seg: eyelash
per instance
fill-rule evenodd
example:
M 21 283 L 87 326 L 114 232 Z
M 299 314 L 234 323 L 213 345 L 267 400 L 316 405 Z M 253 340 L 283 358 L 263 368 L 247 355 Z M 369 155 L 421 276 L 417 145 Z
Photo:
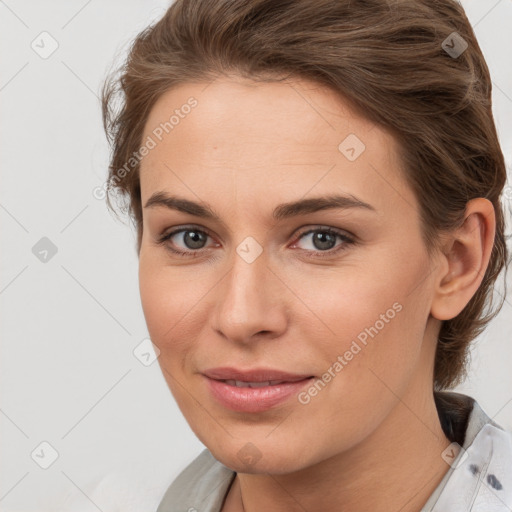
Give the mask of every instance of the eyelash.
M 308 253 L 312 253 L 313 258 L 321 258 L 330 257 L 344 250 L 346 250 L 348 245 L 352 245 L 356 243 L 354 239 L 343 233 L 332 228 L 326 228 L 316 227 L 299 234 L 297 241 L 299 241 L 303 237 L 311 233 L 320 232 L 331 234 L 340 238 L 344 242 L 337 247 L 337 248 L 324 251 L 302 250 Z M 165 245 L 168 240 L 178 233 L 189 231 L 193 231 L 201 233 L 211 237 L 211 236 L 207 231 L 190 226 L 190 227 L 181 228 L 160 236 L 157 242 L 160 245 Z M 167 246 L 166 248 L 173 253 L 181 257 L 195 257 L 205 250 L 203 249 L 184 251 Z

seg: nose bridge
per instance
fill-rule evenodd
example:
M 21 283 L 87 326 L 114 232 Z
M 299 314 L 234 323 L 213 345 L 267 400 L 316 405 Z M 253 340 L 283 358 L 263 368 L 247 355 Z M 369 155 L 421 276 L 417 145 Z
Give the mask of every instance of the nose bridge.
M 272 297 L 275 297 L 272 274 L 267 267 L 268 262 L 267 255 L 262 246 L 254 239 L 248 237 L 234 248 L 232 258 L 232 267 L 219 291 L 217 310 L 217 329 L 223 332 L 226 337 L 241 341 L 248 340 L 252 335 L 262 331 L 273 331 L 281 329 L 283 318 Z

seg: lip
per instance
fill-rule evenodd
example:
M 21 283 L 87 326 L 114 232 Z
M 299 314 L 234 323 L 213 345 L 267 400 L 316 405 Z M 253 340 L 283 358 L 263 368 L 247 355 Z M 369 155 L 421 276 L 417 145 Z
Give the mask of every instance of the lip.
M 294 374 L 284 371 L 267 368 L 258 368 L 243 370 L 231 367 L 219 367 L 217 368 L 212 368 L 204 371 L 203 374 L 211 379 L 218 380 L 237 380 L 245 382 L 262 382 L 274 380 L 279 380 L 289 382 L 295 382 L 313 376 L 309 374 Z
M 310 375 L 301 375 L 270 369 L 262 369 L 240 370 L 233 368 L 215 368 L 203 372 L 210 393 L 220 404 L 229 409 L 240 412 L 255 413 L 262 412 L 277 406 L 288 400 L 291 396 L 295 395 L 305 386 L 311 382 L 314 377 Z M 238 387 L 225 382 L 225 380 L 236 380 L 244 382 L 284 381 L 280 383 L 255 388 L 245 387 Z

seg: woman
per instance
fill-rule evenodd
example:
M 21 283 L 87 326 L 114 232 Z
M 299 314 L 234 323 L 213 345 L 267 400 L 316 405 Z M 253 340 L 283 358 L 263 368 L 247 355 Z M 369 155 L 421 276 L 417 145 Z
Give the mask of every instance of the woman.
M 151 339 L 160 352 L 159 363 L 167 383 L 189 425 L 207 448 L 182 472 L 164 495 L 158 511 L 265 512 L 292 511 L 506 511 L 512 506 L 512 447 L 510 436 L 468 396 L 447 391 L 465 377 L 468 346 L 500 308 L 487 309 L 496 277 L 508 261 L 500 196 L 507 176 L 491 110 L 491 83 L 486 63 L 462 7 L 454 1 L 203 0 L 194 2 L 177 0 L 160 21 L 137 36 L 121 75 L 108 79 L 103 92 L 104 123 L 113 146 L 108 189 L 127 198 L 129 211 L 137 227 L 141 300 Z

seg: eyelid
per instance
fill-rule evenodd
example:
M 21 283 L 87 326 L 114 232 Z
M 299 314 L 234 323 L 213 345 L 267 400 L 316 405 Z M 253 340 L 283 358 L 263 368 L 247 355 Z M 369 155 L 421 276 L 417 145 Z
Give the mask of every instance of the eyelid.
M 297 240 L 303 236 L 312 232 L 318 231 L 322 231 L 331 232 L 338 235 L 355 240 L 357 238 L 353 234 L 343 229 L 325 225 L 311 225 L 307 227 L 299 229 L 298 234 L 294 236 Z
M 168 240 L 173 236 L 179 233 L 185 232 L 189 230 L 191 231 L 195 231 L 206 234 L 209 237 L 213 239 L 215 238 L 210 232 L 207 228 L 200 227 L 195 225 L 186 225 L 174 228 L 169 231 L 165 231 L 160 235 L 158 236 L 157 241 L 159 243 L 164 243 Z M 187 250 L 190 252 L 195 251 L 192 249 Z M 196 250 L 199 251 L 204 250 L 204 248 Z
M 292 242 L 291 247 L 295 247 L 306 236 L 312 233 L 319 232 L 327 232 L 341 239 L 341 243 L 326 251 L 297 248 L 303 253 L 308 253 L 312 255 L 312 257 L 321 258 L 335 257 L 340 252 L 347 248 L 347 246 L 356 244 L 357 240 L 355 236 L 348 232 L 341 229 L 323 225 L 317 225 L 315 226 L 311 226 L 302 230 L 295 236 L 295 240 Z

